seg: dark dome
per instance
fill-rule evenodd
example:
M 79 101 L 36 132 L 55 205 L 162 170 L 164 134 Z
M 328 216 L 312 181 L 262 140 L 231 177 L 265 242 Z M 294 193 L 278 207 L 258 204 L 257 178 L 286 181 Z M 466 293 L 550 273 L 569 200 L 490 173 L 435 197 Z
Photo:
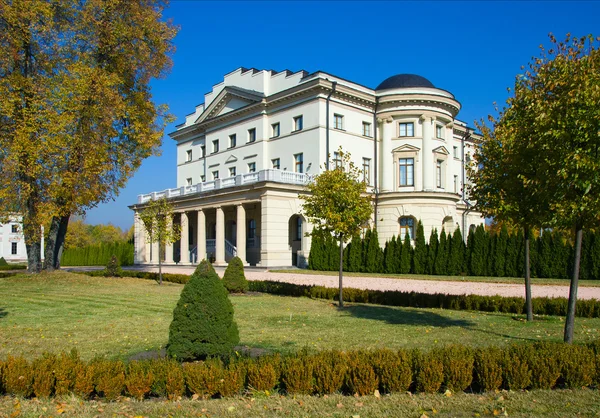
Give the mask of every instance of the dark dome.
M 412 74 L 397 74 L 386 79 L 377 86 L 375 90 L 380 90 L 396 88 L 424 87 L 435 88 L 435 87 L 430 81 L 423 77 L 418 75 Z

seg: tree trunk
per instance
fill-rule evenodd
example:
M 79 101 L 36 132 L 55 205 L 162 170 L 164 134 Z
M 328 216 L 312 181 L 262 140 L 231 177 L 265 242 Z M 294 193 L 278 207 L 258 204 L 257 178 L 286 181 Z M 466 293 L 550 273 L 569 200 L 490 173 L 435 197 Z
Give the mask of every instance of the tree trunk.
M 41 256 L 41 244 L 39 241 L 32 243 L 26 243 L 26 247 L 28 264 L 28 273 L 40 273 L 42 269 Z
M 339 271 L 339 308 L 343 308 L 343 241 L 343 235 L 340 235 L 340 250 Z
M 583 230 L 583 222 L 579 219 L 576 224 L 575 247 L 573 271 L 570 286 L 567 314 L 565 322 L 564 338 L 564 342 L 569 343 L 573 342 L 574 327 L 576 307 L 578 284 L 581 255 Z
M 63 216 L 61 217 L 53 217 L 46 242 L 45 255 L 44 270 L 51 271 L 60 268 L 60 259 L 62 247 L 63 247 L 70 216 Z
M 527 321 L 533 321 L 533 311 L 532 304 L 531 283 L 530 260 L 530 231 L 528 225 L 524 229 L 524 266 L 525 284 L 526 306 Z

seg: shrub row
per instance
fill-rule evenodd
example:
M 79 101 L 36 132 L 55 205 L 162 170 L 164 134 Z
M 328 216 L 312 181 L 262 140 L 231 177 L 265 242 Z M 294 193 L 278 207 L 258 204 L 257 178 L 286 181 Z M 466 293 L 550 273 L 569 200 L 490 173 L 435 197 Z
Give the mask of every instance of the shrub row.
M 354 237 L 344 250 L 343 270 L 351 272 L 367 272 L 371 273 L 457 275 L 509 277 L 522 277 L 524 265 L 524 237 L 522 231 L 510 234 L 505 226 L 497 233 L 488 232 L 482 225 L 470 230 L 466 246 L 463 240 L 463 234 L 458 228 L 452 233 L 447 233 L 443 228 L 439 233 L 434 229 L 426 243 L 422 222 L 416 224 L 415 236 L 412 242 L 409 236 L 393 238 L 385 243 L 384 249 L 380 247 L 377 230 L 367 230 L 364 235 Z M 546 231 L 540 236 L 530 239 L 530 261 L 532 277 L 569 279 L 571 275 L 573 263 L 574 251 L 567 234 L 555 231 Z M 325 271 L 337 271 L 339 267 L 339 247 L 337 242 L 332 236 L 317 231 L 313 234 L 308 268 Z M 600 279 L 600 234 L 586 230 L 583 240 L 580 270 L 580 280 Z
M 513 345 L 504 348 L 490 347 L 477 349 L 459 345 L 453 345 L 426 352 L 418 350 L 328 351 L 313 353 L 304 350 L 291 356 L 269 355 L 254 359 L 245 357 L 212 358 L 205 361 L 182 364 L 170 359 L 134 361 L 127 363 L 117 360 L 95 359 L 89 362 L 83 362 L 75 351 L 58 355 L 47 354 L 31 362 L 21 357 L 9 357 L 0 363 L 0 394 L 44 398 L 74 393 L 82 398 L 99 397 L 112 400 L 124 395 L 140 399 L 153 396 L 175 399 L 181 396 L 196 395 L 203 398 L 232 396 L 247 391 L 278 391 L 283 394 L 313 394 L 322 395 L 336 393 L 365 395 L 372 394 L 377 390 L 381 393 L 412 392 L 464 391 L 473 392 L 493 391 L 502 388 L 513 390 L 591 387 L 600 383 L 600 340 L 585 346 L 543 342 Z
M 67 249 L 62 253 L 61 262 L 61 266 L 85 266 L 106 265 L 114 254 L 117 257 L 120 265 L 133 265 L 134 259 L 134 246 L 132 242 L 121 241 L 123 242 L 106 243 L 78 248 L 71 248 Z
M 159 273 L 133 270 L 121 270 L 121 277 L 128 277 L 146 279 L 157 281 L 159 280 Z M 180 284 L 185 284 L 190 280 L 190 275 L 180 274 L 162 273 L 163 281 Z M 96 277 L 101 277 L 106 276 L 106 270 L 95 270 L 91 271 L 74 272 L 77 273 L 84 274 L 89 276 Z
M 369 290 L 350 288 L 344 288 L 343 295 L 345 302 L 367 303 L 391 306 L 429 308 L 439 308 L 455 310 L 472 310 L 477 311 L 522 314 L 525 309 L 525 302 L 524 298 L 493 296 L 434 294 L 410 292 Z M 249 290 L 259 292 L 287 296 L 337 300 L 339 295 L 339 289 L 310 285 L 300 285 L 282 282 L 268 281 L 249 281 Z M 537 315 L 549 315 L 566 316 L 568 298 L 554 298 L 540 297 L 532 299 L 533 313 Z M 595 299 L 577 300 L 576 317 L 595 318 L 600 317 L 600 301 Z

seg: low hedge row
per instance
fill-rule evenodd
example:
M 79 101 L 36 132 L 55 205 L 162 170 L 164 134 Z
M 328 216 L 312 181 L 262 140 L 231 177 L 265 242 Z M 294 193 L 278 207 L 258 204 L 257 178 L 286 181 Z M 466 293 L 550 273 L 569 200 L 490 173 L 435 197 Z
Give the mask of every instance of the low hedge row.
M 175 398 L 193 395 L 205 398 L 232 396 L 247 391 L 277 391 L 282 394 L 311 394 L 322 395 L 336 393 L 365 395 L 373 394 L 377 389 L 380 393 L 458 391 L 478 392 L 493 391 L 502 388 L 513 390 L 591 387 L 600 383 L 600 340 L 585 346 L 543 342 L 513 345 L 504 348 L 490 347 L 476 349 L 460 345 L 452 345 L 427 352 L 418 350 L 326 351 L 315 353 L 304 351 L 286 357 L 276 354 L 257 358 L 233 357 L 224 360 L 216 358 L 198 362 L 182 364 L 170 359 L 134 361 L 127 363 L 117 360 L 95 359 L 89 362 L 82 361 L 75 351 L 58 355 L 47 354 L 31 362 L 21 357 L 9 357 L 0 363 L 0 394 L 28 397 L 41 397 L 60 396 L 73 393 L 85 399 L 94 397 L 112 400 L 123 395 L 141 399 L 148 397 L 162 397 Z
M 5 265 L 0 265 L 0 271 L 15 270 L 23 270 L 27 269 L 27 265 L 19 264 L 9 264 Z
M 343 293 L 344 301 L 350 302 L 375 304 L 393 306 L 428 308 L 439 308 L 455 310 L 472 310 L 477 311 L 522 314 L 525 310 L 525 298 L 493 296 L 434 294 L 411 292 L 368 290 L 349 288 L 344 288 Z M 310 285 L 300 285 L 282 282 L 268 281 L 250 281 L 250 291 L 260 292 L 279 295 L 337 300 L 339 295 L 339 289 Z M 551 315 L 566 316 L 568 298 L 532 298 L 533 313 L 539 315 Z M 600 317 L 600 301 L 595 299 L 577 301 L 576 317 L 595 318 Z
M 525 312 L 525 298 L 511 297 L 471 295 L 432 294 L 412 292 L 368 290 L 352 288 L 344 288 L 344 300 L 348 302 L 376 304 L 390 306 L 428 308 L 440 308 L 454 310 L 471 310 L 476 311 L 521 314 Z M 339 289 L 312 285 L 301 285 L 283 282 L 269 281 L 249 281 L 249 291 L 296 297 L 305 297 L 332 300 L 338 300 L 339 294 Z M 532 299 L 533 314 L 540 315 L 566 316 L 568 298 L 557 298 L 539 297 Z M 600 301 L 596 299 L 577 300 L 576 317 L 600 318 Z M 122 276 L 158 280 L 158 273 L 128 270 L 124 270 Z M 163 281 L 184 284 L 189 280 L 189 276 L 181 274 L 169 274 L 163 273 Z M 104 276 L 103 270 L 82 273 L 91 276 Z

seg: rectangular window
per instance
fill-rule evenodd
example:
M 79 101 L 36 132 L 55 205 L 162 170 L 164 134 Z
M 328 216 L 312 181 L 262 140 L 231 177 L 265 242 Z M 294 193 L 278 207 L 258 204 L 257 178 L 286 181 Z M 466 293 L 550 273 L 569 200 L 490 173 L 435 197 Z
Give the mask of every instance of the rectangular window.
M 217 170 L 218 171 L 213 171 L 212 174 L 213 180 L 215 180 L 219 178 L 219 171 Z
M 437 188 L 443 188 L 442 183 L 442 167 L 443 161 L 441 160 L 437 160 L 436 163 L 436 184 Z
M 294 122 L 294 131 L 299 131 L 303 129 L 303 116 L 301 115 L 293 118 Z
M 205 175 L 201 175 L 200 177 L 200 181 L 201 183 L 205 182 Z
M 436 138 L 441 139 L 443 139 L 444 138 L 443 133 L 443 126 L 439 125 L 436 125 Z
M 248 172 L 251 173 L 255 172 L 256 170 L 256 163 L 254 162 L 250 162 L 252 163 L 248 163 Z
M 363 158 L 363 180 L 365 183 L 370 185 L 370 177 L 371 167 L 370 169 L 371 160 L 367 158 Z
M 236 175 L 236 167 L 230 167 L 229 170 L 229 176 L 231 177 L 235 177 Z
M 454 146 L 453 149 L 453 157 L 456 159 L 460 158 L 459 157 L 458 151 L 458 147 L 456 146 Z
M 334 162 L 335 168 L 338 168 L 342 166 L 342 161 L 339 152 L 334 152 L 334 156 L 333 160 Z
M 411 123 L 400 123 L 399 126 L 399 136 L 402 137 L 413 137 L 414 135 L 414 123 L 410 122 Z
M 365 122 L 363 122 L 362 125 L 362 135 L 367 137 L 371 137 L 372 136 L 371 131 L 371 123 Z
M 302 238 L 302 219 L 298 216 L 296 219 L 296 226 L 295 237 L 294 237 L 296 241 L 300 241 Z
M 399 160 L 399 176 L 400 174 L 399 185 L 402 186 L 414 186 L 414 158 L 403 158 Z
M 334 128 L 336 129 L 343 130 L 343 115 L 338 114 L 334 114 Z
M 219 140 L 217 139 L 212 141 L 213 148 L 212 153 L 216 153 L 219 152 Z
M 294 155 L 295 166 L 295 170 L 294 171 L 298 173 L 303 173 L 303 153 L 299 153 Z
M 11 227 L 11 233 L 18 233 L 18 225 L 14 224 L 12 224 Z
M 256 129 L 254 128 L 248 130 L 248 143 L 251 143 L 256 141 Z
M 459 192 L 458 189 L 458 175 L 454 175 L 454 193 L 458 193 Z
M 403 240 L 408 234 L 410 240 L 414 240 L 414 229 L 415 225 L 414 222 L 414 218 L 410 217 L 401 217 L 400 220 L 400 235 Z
M 192 178 L 187 178 L 186 180 L 186 184 L 187 186 L 191 186 L 192 184 Z
M 278 158 L 276 158 L 271 160 L 272 162 L 272 168 L 275 169 L 280 169 L 280 159 Z
M 281 136 L 280 135 L 280 123 L 276 123 L 271 125 L 272 127 L 272 136 L 273 138 Z
M 247 238 L 250 239 L 254 239 L 256 236 L 256 222 L 254 219 L 250 219 L 248 222 L 248 234 Z
M 186 153 L 186 162 L 188 162 L 192 161 L 192 150 L 187 150 Z
M 206 149 L 205 145 L 202 145 L 201 148 L 201 158 L 205 158 L 206 154 Z
M 229 148 L 233 148 L 236 147 L 236 134 L 233 134 L 229 136 Z
M 11 245 L 11 255 L 17 255 L 17 242 L 12 242 Z

